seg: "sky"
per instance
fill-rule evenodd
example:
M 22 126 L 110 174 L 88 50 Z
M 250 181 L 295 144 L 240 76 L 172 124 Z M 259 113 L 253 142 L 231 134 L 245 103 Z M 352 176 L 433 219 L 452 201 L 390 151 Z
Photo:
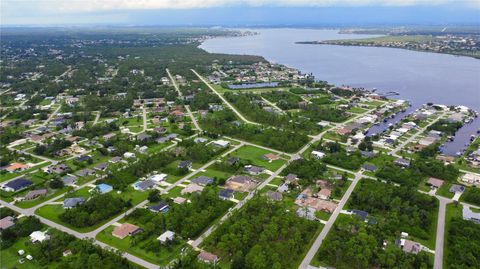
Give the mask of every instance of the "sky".
M 480 0 L 0 0 L 0 22 L 2 26 L 17 25 L 152 25 L 179 26 L 310 26 L 355 25 L 437 24 L 441 25 L 464 24 L 475 24 L 480 25 Z

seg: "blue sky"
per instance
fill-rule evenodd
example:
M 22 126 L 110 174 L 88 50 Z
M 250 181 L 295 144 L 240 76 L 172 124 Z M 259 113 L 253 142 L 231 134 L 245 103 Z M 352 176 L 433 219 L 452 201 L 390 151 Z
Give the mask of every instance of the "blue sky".
M 303 26 L 354 25 L 429 24 L 480 24 L 480 0 L 1 0 L 1 25 L 167 25 L 182 25 L 265 26 L 284 25 Z

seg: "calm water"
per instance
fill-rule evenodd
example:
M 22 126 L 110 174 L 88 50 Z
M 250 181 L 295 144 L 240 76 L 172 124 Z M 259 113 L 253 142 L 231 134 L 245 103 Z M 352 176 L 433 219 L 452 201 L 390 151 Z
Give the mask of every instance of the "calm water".
M 346 85 L 369 88 L 377 88 L 379 92 L 385 92 L 394 91 L 400 94 L 397 98 L 409 100 L 412 104 L 413 110 L 424 103 L 431 102 L 450 105 L 464 105 L 478 111 L 480 110 L 480 60 L 467 57 L 459 57 L 441 54 L 410 51 L 402 49 L 296 44 L 297 41 L 304 41 L 369 37 L 365 35 L 350 35 L 338 34 L 336 30 L 286 29 L 254 29 L 259 35 L 242 37 L 226 38 L 217 38 L 206 40 L 200 47 L 210 52 L 220 53 L 260 55 L 270 61 L 287 65 L 296 68 L 306 73 L 313 73 L 317 79 L 340 85 Z M 446 145 L 445 152 L 451 154 L 459 151 L 480 126 L 480 119 L 473 122 L 459 131 L 455 142 Z

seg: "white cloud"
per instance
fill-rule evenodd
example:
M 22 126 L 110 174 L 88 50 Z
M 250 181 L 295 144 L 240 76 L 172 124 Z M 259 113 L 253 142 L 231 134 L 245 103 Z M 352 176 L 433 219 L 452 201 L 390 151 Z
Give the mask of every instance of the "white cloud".
M 137 10 L 160 9 L 183 9 L 234 6 L 250 6 L 254 7 L 267 6 L 305 7 L 312 6 L 318 7 L 327 6 L 404 6 L 425 5 L 429 6 L 449 4 L 461 5 L 480 8 L 480 0 L 35 0 L 2 0 L 2 5 L 10 9 L 20 9 L 26 6 L 46 12 L 57 13 L 74 13 L 119 10 Z

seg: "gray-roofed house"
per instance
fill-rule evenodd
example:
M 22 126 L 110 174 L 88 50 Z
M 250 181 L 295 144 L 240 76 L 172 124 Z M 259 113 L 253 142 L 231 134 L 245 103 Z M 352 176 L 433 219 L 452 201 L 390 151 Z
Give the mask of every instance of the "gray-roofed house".
M 0 231 L 3 230 L 7 229 L 15 225 L 15 218 L 11 216 L 7 216 L 1 219 L 0 220 Z
M 17 178 L 4 184 L 2 188 L 6 191 L 9 192 L 19 191 L 20 190 L 28 187 L 33 184 L 32 181 L 28 180 L 24 178 Z
M 136 140 L 141 141 L 145 141 L 151 139 L 152 137 L 151 135 L 144 133 L 140 133 L 142 134 L 137 135 Z
M 64 185 L 66 186 L 70 186 L 75 184 L 77 179 L 77 177 L 73 175 L 66 175 L 61 178 L 61 181 L 62 179 Z
M 228 200 L 232 198 L 233 198 L 234 192 L 234 190 L 228 189 L 221 189 L 219 192 L 219 198 L 223 200 Z
M 260 167 L 248 165 L 248 166 L 245 167 L 245 172 L 250 174 L 253 175 L 258 175 L 264 172 L 265 169 L 264 169 Z
M 456 184 L 452 184 L 449 190 L 449 192 L 454 193 L 458 193 L 463 192 L 465 191 L 465 187 L 461 185 Z
M 197 183 L 196 184 L 205 186 L 213 183 L 214 179 L 209 177 L 205 176 L 202 175 L 190 181 L 193 183 Z
M 103 170 L 107 169 L 108 165 L 108 163 L 100 163 L 96 165 L 95 164 L 94 169 L 100 171 L 105 171 Z
M 364 164 L 362 167 L 365 171 L 374 172 L 378 169 L 377 168 L 375 165 L 368 164 Z
M 78 176 L 83 177 L 93 175 L 95 174 L 95 171 L 91 169 L 87 168 L 80 170 L 75 173 Z
M 123 159 L 119 156 L 114 156 L 116 157 L 112 157 L 109 161 L 111 163 L 117 163 L 121 161 Z
M 407 168 L 408 167 L 410 167 L 410 160 L 405 159 L 401 158 L 397 158 L 394 162 L 396 165 Z
M 278 192 L 283 193 L 288 191 L 289 189 L 288 183 L 284 182 L 286 183 L 281 184 L 277 189 Z
M 154 181 L 150 180 L 144 180 L 142 181 L 138 181 L 132 185 L 135 190 L 141 191 L 145 191 L 149 189 L 151 189 L 157 184 Z
M 270 191 L 267 191 L 266 195 L 270 200 L 277 201 L 281 201 L 283 199 L 283 195 L 279 192 L 268 190 Z
M 182 161 L 178 164 L 177 168 L 182 169 L 191 169 L 192 167 L 192 162 L 190 161 Z
M 68 209 L 74 208 L 75 207 L 79 205 L 84 203 L 85 202 L 85 198 L 81 197 L 75 197 L 71 198 L 66 198 L 63 203 L 63 208 Z
M 162 201 L 155 205 L 153 205 L 148 207 L 149 210 L 155 213 L 160 213 L 158 212 L 166 213 L 169 209 L 169 205 L 165 202 Z
M 27 200 L 32 200 L 38 198 L 38 197 L 47 195 L 48 191 L 47 189 L 37 189 L 39 190 L 34 190 L 30 191 L 25 195 L 24 199 Z

